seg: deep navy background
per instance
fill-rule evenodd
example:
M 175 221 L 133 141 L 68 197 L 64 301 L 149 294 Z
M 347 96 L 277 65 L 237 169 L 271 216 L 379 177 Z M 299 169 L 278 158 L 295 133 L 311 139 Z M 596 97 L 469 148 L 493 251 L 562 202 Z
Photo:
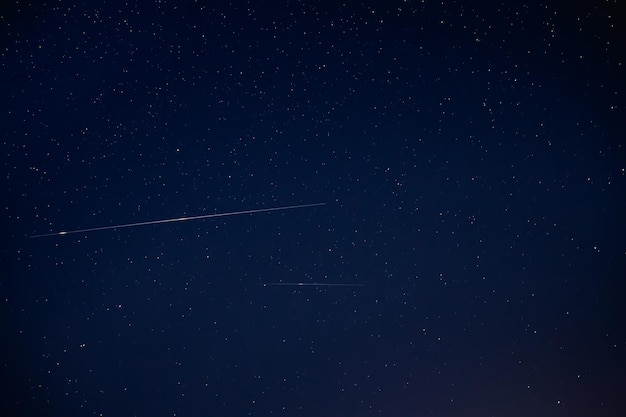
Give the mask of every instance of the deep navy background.
M 2 415 L 7 416 L 508 416 L 626 416 L 626 310 L 623 280 L 626 276 L 625 19 L 614 1 L 560 2 L 424 1 L 315 2 L 63 1 L 29 4 L 10 2 L 0 11 L 0 99 L 2 245 L 0 255 Z M 33 234 L 318 202 L 325 206 L 32 239 Z M 262 286 L 280 282 L 359 284 L 363 286 Z

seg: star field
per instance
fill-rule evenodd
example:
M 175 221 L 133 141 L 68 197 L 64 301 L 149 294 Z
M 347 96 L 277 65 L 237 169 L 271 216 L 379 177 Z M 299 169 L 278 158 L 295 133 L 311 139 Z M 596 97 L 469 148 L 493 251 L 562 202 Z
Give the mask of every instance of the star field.
M 622 416 L 626 411 L 626 335 L 623 279 L 626 275 L 626 196 L 624 16 L 616 1 L 565 2 L 391 1 L 338 2 L 284 1 L 11 2 L 0 7 L 0 74 L 3 80 L 0 107 L 3 231 L 0 255 L 2 415 L 141 416 Z M 326 203 L 278 212 L 264 209 Z M 237 217 L 210 215 L 250 211 Z

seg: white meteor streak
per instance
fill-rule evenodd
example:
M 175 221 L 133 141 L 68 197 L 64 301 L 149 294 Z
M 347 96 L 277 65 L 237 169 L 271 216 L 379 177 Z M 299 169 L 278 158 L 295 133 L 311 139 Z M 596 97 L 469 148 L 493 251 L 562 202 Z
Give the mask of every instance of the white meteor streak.
M 248 214 L 254 214 L 258 213 L 289 210 L 303 208 L 307 208 L 325 205 L 327 203 L 313 203 L 311 204 L 307 204 L 287 206 L 268 208 L 231 212 L 192 216 L 150 221 L 132 223 L 97 227 L 67 231 L 61 231 L 42 234 L 38 234 L 30 236 L 32 238 L 36 238 L 80 233 L 84 233 L 108 230 L 134 227 L 150 225 L 169 223 L 203 219 L 221 217 L 234 216 Z
M 365 284 L 345 283 L 327 283 L 305 282 L 275 282 L 273 283 L 263 283 L 258 285 L 267 286 L 304 286 L 325 287 L 361 287 Z

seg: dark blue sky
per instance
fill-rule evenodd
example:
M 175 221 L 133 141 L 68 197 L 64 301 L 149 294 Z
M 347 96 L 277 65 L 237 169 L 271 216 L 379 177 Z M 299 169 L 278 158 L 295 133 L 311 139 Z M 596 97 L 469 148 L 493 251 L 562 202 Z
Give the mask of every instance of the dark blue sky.
M 625 21 L 615 1 L 563 2 L 424 1 L 346 2 L 187 2 L 60 2 L 26 5 L 16 1 L 0 8 L 2 175 L 3 238 L 0 255 L 2 416 L 142 416 L 623 416 L 626 412 L 626 316 L 624 278 L 626 274 L 626 183 L 624 55 Z M 192 216 L 323 202 L 324 206 L 35 238 L 31 235 Z M 263 283 L 360 284 L 356 286 L 267 286 Z

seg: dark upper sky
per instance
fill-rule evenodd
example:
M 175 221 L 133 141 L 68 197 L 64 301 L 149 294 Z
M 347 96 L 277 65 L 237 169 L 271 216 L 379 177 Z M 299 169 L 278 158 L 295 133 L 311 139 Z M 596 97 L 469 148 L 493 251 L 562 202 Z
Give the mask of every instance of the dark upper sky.
M 0 11 L 2 228 L 4 233 L 0 255 L 2 415 L 11 416 L 443 416 L 626 416 L 626 292 L 622 281 L 626 276 L 625 21 L 615 1 L 560 2 L 396 1 L 201 2 L 175 1 L 11 3 Z M 323 202 L 324 206 L 35 238 L 30 235 L 192 216 Z M 267 286 L 263 283 L 360 284 L 360 286 Z

